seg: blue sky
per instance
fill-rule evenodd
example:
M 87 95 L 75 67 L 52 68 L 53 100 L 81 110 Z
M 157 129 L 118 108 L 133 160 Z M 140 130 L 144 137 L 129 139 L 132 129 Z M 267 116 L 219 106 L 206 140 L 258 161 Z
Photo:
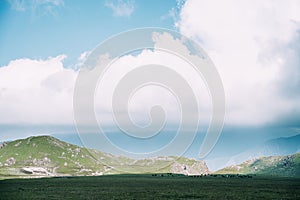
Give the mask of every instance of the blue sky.
M 103 1 L 91 0 L 87 2 L 83 1 L 65 1 L 57 5 L 49 3 L 43 3 L 43 1 L 14 1 L 21 2 L 20 8 L 15 8 L 13 1 L 1 1 L 0 10 L 1 19 L 0 24 L 1 30 L 0 45 L 0 66 L 7 65 L 10 60 L 21 58 L 43 59 L 54 55 L 65 54 L 69 57 L 66 60 L 67 64 L 73 64 L 82 52 L 91 50 L 102 41 L 111 36 L 120 32 L 139 27 L 161 27 L 174 29 L 174 22 L 169 13 L 172 8 L 176 8 L 177 2 L 172 0 L 164 1 L 155 0 L 153 1 L 131 1 L 127 4 L 133 5 L 133 9 L 131 15 L 117 16 L 108 5 L 109 1 Z M 51 12 L 47 9 L 46 5 L 51 7 Z M 116 5 L 121 2 L 113 1 Z M 31 4 L 30 2 L 37 2 Z
M 181 1 L 177 0 L 134 0 L 124 0 L 104 1 L 92 0 L 86 1 L 72 0 L 1 0 L 0 5 L 0 141 L 26 137 L 30 135 L 55 134 L 70 141 L 76 141 L 72 103 L 74 84 L 78 74 L 77 70 L 91 50 L 109 37 L 127 30 L 146 27 L 160 27 L 178 31 L 197 42 L 205 51 L 214 63 L 223 82 L 226 99 L 226 115 L 224 133 L 221 137 L 212 155 L 223 156 L 224 152 L 231 154 L 244 150 L 244 147 L 254 147 L 258 142 L 279 137 L 300 134 L 300 3 L 296 0 L 277 2 L 271 0 L 244 2 L 239 1 L 231 2 L 196 0 Z M 172 106 L 174 102 L 167 94 L 152 93 L 148 91 L 139 96 L 142 101 L 134 109 L 147 108 L 147 102 L 163 101 L 173 113 Z M 210 108 L 205 95 L 198 98 L 204 103 L 202 116 L 209 115 Z M 204 135 L 199 133 L 198 139 L 191 149 L 191 156 L 197 157 L 198 141 Z M 153 52 L 145 52 L 140 56 L 146 60 L 150 57 L 156 59 Z M 121 63 L 134 63 L 136 58 L 125 56 Z M 148 118 L 138 114 L 136 118 Z M 232 141 L 241 145 L 232 145 Z M 130 142 L 121 144 L 130 146 Z M 111 79 L 116 78 L 113 73 Z

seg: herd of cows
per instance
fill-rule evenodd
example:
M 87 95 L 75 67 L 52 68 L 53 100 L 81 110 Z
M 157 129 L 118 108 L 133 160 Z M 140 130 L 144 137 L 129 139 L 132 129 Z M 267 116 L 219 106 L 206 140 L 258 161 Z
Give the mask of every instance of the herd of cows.
M 199 175 L 187 175 L 187 177 L 195 178 L 210 177 L 214 177 L 231 178 L 254 178 L 252 177 L 256 175 L 254 174 L 255 175 L 250 175 L 234 174 L 203 174 Z M 185 176 L 181 174 L 165 173 L 167 174 L 152 174 L 152 176 L 165 177 L 172 177 Z

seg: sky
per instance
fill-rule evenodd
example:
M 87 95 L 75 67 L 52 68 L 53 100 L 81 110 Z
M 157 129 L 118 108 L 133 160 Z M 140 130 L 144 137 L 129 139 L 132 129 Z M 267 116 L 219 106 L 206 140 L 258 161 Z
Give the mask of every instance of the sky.
M 176 31 L 190 38 L 200 45 L 213 62 L 223 82 L 226 101 L 226 115 L 224 127 L 224 135 L 239 134 L 251 139 L 254 146 L 257 141 L 263 141 L 267 139 L 298 134 L 300 129 L 300 2 L 296 0 L 280 1 L 267 0 L 263 1 L 216 1 L 188 0 L 184 1 L 174 0 L 158 1 L 119 0 L 113 1 L 23 0 L 1 0 L 0 5 L 0 140 L 10 140 L 35 134 L 69 134 L 75 132 L 73 110 L 73 98 L 74 84 L 78 75 L 78 70 L 93 49 L 102 42 L 114 35 L 131 29 L 147 27 L 160 27 Z M 178 109 L 173 109 L 177 102 L 171 95 L 156 88 L 150 88 L 138 94 L 133 102 L 134 119 L 143 125 L 149 121 L 146 113 L 151 105 L 161 101 L 169 113 L 171 123 L 176 124 L 178 120 Z M 181 72 L 194 86 L 194 90 L 200 88 L 199 102 L 203 118 L 203 124 L 209 123 L 211 110 L 210 97 L 202 83 L 198 83 L 193 77 L 193 73 L 184 68 Z M 119 65 L 135 63 L 137 59 L 152 61 L 163 60 L 156 52 L 144 51 L 138 56 L 127 55 L 120 59 Z M 121 71 L 116 67 L 107 78 L 107 81 L 117 79 Z M 106 118 L 104 99 L 104 105 L 99 105 L 99 115 Z M 243 137 L 235 136 L 237 142 L 242 141 Z M 107 126 L 113 122 L 108 119 Z M 173 67 L 180 67 L 178 63 Z
M 1 19 L 0 23 L 1 29 L 0 65 L 3 66 L 8 64 L 12 60 L 23 58 L 38 59 L 44 59 L 62 54 L 66 54 L 68 57 L 65 61 L 67 66 L 76 63 L 81 53 L 94 49 L 100 42 L 113 35 L 129 29 L 148 26 L 157 27 L 174 28 L 173 17 L 169 13 L 172 8 L 177 6 L 176 1 L 166 1 L 162 2 L 157 0 L 151 2 L 145 1 L 100 1 L 92 0 L 88 2 L 77 1 L 43 0 L 32 0 L 26 1 L 20 0 L 14 1 L 4 1 L 0 5 Z

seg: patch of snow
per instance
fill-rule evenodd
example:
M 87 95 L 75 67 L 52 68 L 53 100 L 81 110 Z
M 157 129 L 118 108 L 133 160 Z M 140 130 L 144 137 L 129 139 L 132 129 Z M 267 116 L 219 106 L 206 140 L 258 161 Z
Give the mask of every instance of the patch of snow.
M 91 174 L 94 176 L 99 176 L 103 175 L 103 172 L 99 172 L 97 171 Z
M 52 174 L 48 172 L 45 168 L 39 167 L 23 167 L 22 169 L 21 167 L 21 172 L 28 174 L 32 174 L 43 175 L 50 175 Z
M 30 142 L 32 138 L 33 137 L 29 137 L 27 140 L 27 145 L 31 143 Z
M 17 147 L 23 142 L 21 141 L 20 141 L 13 146 Z
M 84 168 L 79 171 L 81 172 L 92 172 L 92 170 L 90 169 L 84 169 Z

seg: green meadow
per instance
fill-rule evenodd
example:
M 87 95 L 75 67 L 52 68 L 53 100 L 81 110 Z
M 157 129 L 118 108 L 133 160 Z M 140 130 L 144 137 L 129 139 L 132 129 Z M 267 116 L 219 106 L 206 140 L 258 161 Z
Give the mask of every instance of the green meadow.
M 223 175 L 199 177 L 190 177 L 182 175 L 170 174 L 159 174 L 155 176 L 151 174 L 141 175 L 110 175 L 90 177 L 62 177 L 46 178 L 24 179 L 8 179 L 0 181 L 0 199 L 80 199 L 300 199 L 300 178 L 268 177 L 261 176 L 241 177 L 237 176 L 230 178 Z

